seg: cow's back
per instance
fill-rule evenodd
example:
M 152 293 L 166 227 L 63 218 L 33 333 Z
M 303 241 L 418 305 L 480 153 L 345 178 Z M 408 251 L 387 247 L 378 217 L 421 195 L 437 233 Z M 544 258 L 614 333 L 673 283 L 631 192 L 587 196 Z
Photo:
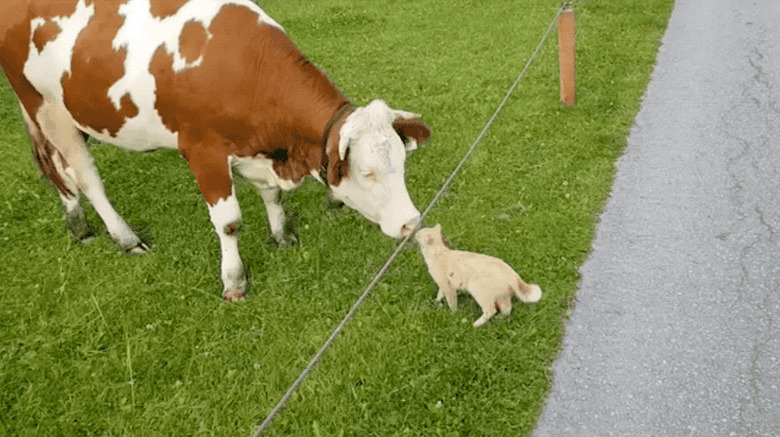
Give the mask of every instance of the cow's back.
M 281 32 L 280 26 L 249 0 L 191 0 L 77 0 L 3 0 L 0 18 L 0 58 L 7 77 L 31 117 L 43 101 L 65 108 L 79 129 L 102 140 L 134 150 L 142 150 L 160 147 L 177 148 L 177 133 L 183 123 L 199 123 L 193 115 L 229 110 L 219 105 L 234 96 L 226 95 L 225 84 L 233 84 L 234 94 L 241 77 L 230 77 L 244 70 L 240 64 L 246 51 L 241 38 L 232 38 L 234 52 L 227 56 L 223 53 L 218 63 L 208 61 L 209 46 L 223 36 L 213 30 L 215 25 L 238 32 L 240 28 L 266 26 Z M 221 68 L 218 75 L 204 71 L 219 79 L 211 83 L 181 83 L 189 72 L 203 68 Z M 233 59 L 234 65 L 226 65 L 223 59 Z

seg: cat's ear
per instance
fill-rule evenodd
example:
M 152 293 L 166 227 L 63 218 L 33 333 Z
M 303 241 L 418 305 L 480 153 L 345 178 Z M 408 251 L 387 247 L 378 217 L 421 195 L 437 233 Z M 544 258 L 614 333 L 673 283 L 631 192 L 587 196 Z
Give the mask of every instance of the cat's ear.
M 435 230 L 442 244 L 444 244 L 446 247 L 446 243 L 443 236 L 441 232 L 441 226 L 440 224 L 436 224 L 433 229 Z
M 434 237 L 432 236 L 428 236 L 426 240 L 426 245 L 430 245 L 434 243 L 435 241 Z

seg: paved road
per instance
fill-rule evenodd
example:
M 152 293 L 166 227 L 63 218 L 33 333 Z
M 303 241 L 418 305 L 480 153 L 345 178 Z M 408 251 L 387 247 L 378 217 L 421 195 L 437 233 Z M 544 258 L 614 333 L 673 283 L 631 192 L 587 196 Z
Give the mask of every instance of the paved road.
M 599 224 L 593 252 L 581 270 L 582 279 L 577 302 L 567 328 L 563 349 L 554 369 L 553 390 L 534 436 L 538 437 L 591 436 L 780 436 L 780 163 L 780 0 L 678 0 L 660 51 L 658 62 L 624 155 L 619 161 L 614 190 Z

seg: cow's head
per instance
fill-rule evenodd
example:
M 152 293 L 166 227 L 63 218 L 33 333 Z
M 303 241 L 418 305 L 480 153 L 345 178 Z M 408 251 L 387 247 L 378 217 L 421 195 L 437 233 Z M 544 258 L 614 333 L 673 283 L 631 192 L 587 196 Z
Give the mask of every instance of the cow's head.
M 338 144 L 328 144 L 333 148 L 337 147 L 339 162 L 328 169 L 329 184 L 334 196 L 372 221 L 379 224 L 383 233 L 394 238 L 405 236 L 413 230 L 419 219 L 420 213 L 411 201 L 405 183 L 405 160 L 407 150 L 415 149 L 417 144 L 427 141 L 430 136 L 430 128 L 421 121 L 416 114 L 391 109 L 382 100 L 375 100 L 366 106 L 355 109 L 346 119 L 340 129 Z M 336 150 L 330 150 L 328 155 L 335 156 Z

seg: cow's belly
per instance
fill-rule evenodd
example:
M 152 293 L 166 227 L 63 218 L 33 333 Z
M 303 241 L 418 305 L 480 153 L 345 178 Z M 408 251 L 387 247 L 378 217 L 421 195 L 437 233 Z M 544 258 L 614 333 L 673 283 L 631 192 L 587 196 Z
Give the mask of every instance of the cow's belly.
M 261 157 L 243 157 L 231 156 L 231 166 L 242 176 L 261 188 L 274 187 L 278 187 L 284 190 L 290 190 L 297 187 L 301 184 L 292 181 L 280 178 L 273 168 L 273 160 Z
M 136 117 L 127 120 L 120 130 L 114 135 L 104 131 L 102 132 L 97 131 L 87 126 L 83 126 L 73 121 L 82 131 L 99 140 L 132 151 L 147 151 L 161 148 L 174 149 L 178 149 L 178 134 L 170 131 L 164 126 L 156 112 L 150 112 L 142 112 Z

